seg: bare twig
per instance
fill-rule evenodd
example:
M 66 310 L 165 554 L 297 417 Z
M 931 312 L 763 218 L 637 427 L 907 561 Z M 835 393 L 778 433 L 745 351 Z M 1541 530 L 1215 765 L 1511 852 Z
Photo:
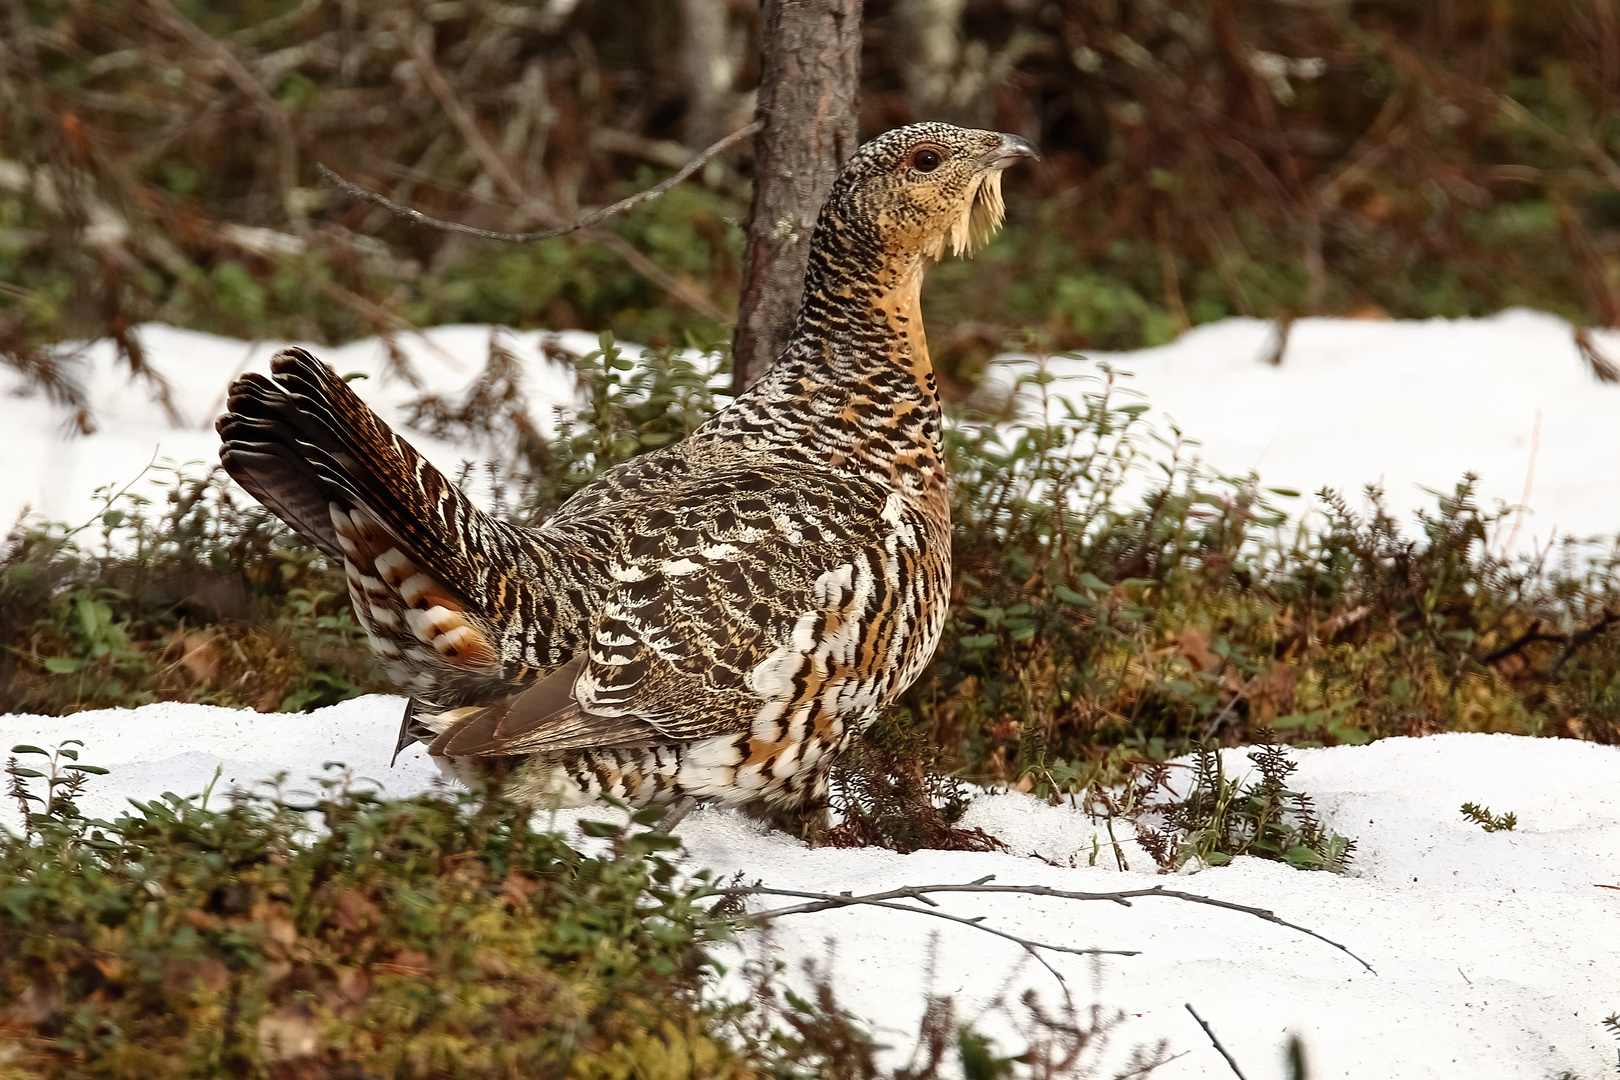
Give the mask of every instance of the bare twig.
M 1336 948 L 1376 975 L 1373 967 L 1346 947 L 1312 930 L 1279 917 L 1269 910 L 1157 886 L 1149 888 L 1108 892 L 1079 892 L 1034 885 L 990 885 L 993 874 L 968 883 L 912 886 L 858 896 L 781 889 L 765 886 L 736 887 L 714 890 L 720 897 L 775 896 L 800 898 L 809 902 L 748 915 L 749 920 L 766 921 L 787 915 L 808 913 L 850 906 L 879 906 L 931 915 L 962 922 L 1036 948 L 1079 954 L 1105 953 L 1131 955 L 1114 950 L 1083 950 L 1029 942 L 981 925 L 979 919 L 965 919 L 936 912 L 930 895 L 956 893 L 983 894 L 1014 894 L 1064 899 L 1109 901 L 1129 908 L 1135 899 L 1166 898 L 1241 912 L 1298 931 Z M 894 902 L 910 899 L 929 906 L 924 909 Z
M 1577 651 L 1606 631 L 1620 619 L 1620 614 L 1606 608 L 1597 621 L 1580 631 L 1570 635 L 1565 648 L 1554 665 L 1551 673 L 1554 677 L 1562 667 Z
M 1265 672 L 1254 676 L 1231 698 L 1219 714 L 1211 720 L 1202 733 L 1201 741 L 1208 742 L 1218 732 L 1235 709 L 1239 701 L 1246 700 L 1263 684 Z
M 729 322 L 728 315 L 694 287 L 661 269 L 623 237 L 591 226 L 604 219 L 663 193 L 692 174 L 719 153 L 759 130 L 761 124 L 757 121 L 729 135 L 695 157 L 670 178 L 652 188 L 569 223 L 530 233 L 501 233 L 436 219 L 346 181 L 324 165 L 316 165 L 321 174 L 348 194 L 422 225 L 446 231 L 509 242 L 526 243 L 569 234 L 605 246 L 619 254 L 636 272 L 680 302 L 719 323 Z M 530 194 L 506 159 L 481 130 L 436 63 L 429 42 L 402 24 L 399 32 L 421 76 L 472 153 L 509 200 L 543 222 L 557 223 L 558 215 L 554 207 Z
M 1571 634 L 1541 632 L 1541 619 L 1533 620 L 1527 630 L 1517 638 L 1480 658 L 1477 662 L 1483 665 L 1490 665 L 1519 652 L 1528 645 L 1538 643 L 1562 643 L 1565 647 L 1551 669 L 1550 675 L 1555 675 L 1576 651 L 1588 644 L 1620 621 L 1620 613 L 1605 608 L 1601 615 L 1591 624 Z
M 512 243 L 529 243 L 557 237 L 588 228 L 608 218 L 661 195 L 699 170 L 710 160 L 742 139 L 757 132 L 760 124 L 756 121 L 732 133 L 691 159 L 686 166 L 656 185 L 587 214 L 569 224 L 543 230 L 519 233 L 493 231 L 435 218 L 362 187 L 342 177 L 323 164 L 316 165 L 324 177 L 351 196 L 382 208 L 398 216 L 438 230 Z
M 1490 665 L 1518 652 L 1528 645 L 1539 642 L 1566 642 L 1567 635 L 1542 633 L 1540 629 L 1542 625 L 1541 619 L 1533 619 L 1527 631 L 1512 641 L 1492 651 L 1479 660 L 1480 665 Z
M 626 260 L 635 271 L 694 310 L 722 324 L 729 321 L 726 314 L 693 287 L 662 270 L 625 239 L 607 231 L 593 228 L 599 222 L 659 196 L 700 169 L 710 160 L 743 139 L 756 133 L 760 125 L 756 121 L 734 132 L 694 157 L 687 165 L 659 184 L 587 214 L 572 223 L 537 231 L 518 233 L 493 231 L 435 218 L 362 187 L 342 177 L 323 164 L 317 162 L 317 169 L 328 180 L 351 196 L 379 207 L 395 215 L 434 229 L 511 243 L 528 243 L 571 234 L 609 247 Z M 523 199 L 524 208 L 535 213 L 540 209 L 532 200 Z
M 1232 1056 L 1219 1041 L 1209 1024 L 1199 1016 L 1190 1003 L 1186 1003 L 1185 1007 L 1205 1032 L 1215 1048 L 1226 1061 L 1239 1080 L 1247 1080 Z
M 1041 950 L 1077 955 L 1110 955 L 1129 956 L 1140 955 L 1138 950 L 1084 949 L 1035 941 L 984 925 L 982 916 L 971 918 L 958 916 L 937 910 L 937 905 L 922 894 L 931 891 L 981 891 L 969 886 L 910 887 L 859 897 L 776 889 L 760 886 L 717 890 L 722 896 L 765 895 L 806 897 L 818 902 L 776 909 L 746 916 L 751 922 L 763 922 L 785 915 L 807 913 L 833 908 L 860 905 L 923 914 L 968 926 L 1018 944 L 1062 984 L 1066 983 L 1064 977 L 1040 954 Z M 916 900 L 928 906 L 921 908 L 894 902 L 895 898 Z

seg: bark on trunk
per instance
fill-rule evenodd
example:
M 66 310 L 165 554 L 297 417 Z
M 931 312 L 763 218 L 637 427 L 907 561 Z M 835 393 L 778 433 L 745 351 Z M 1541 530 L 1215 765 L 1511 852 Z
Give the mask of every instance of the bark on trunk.
M 738 322 L 734 343 L 734 387 L 739 392 L 763 374 L 784 348 L 799 306 L 810 239 L 817 214 L 838 172 L 856 147 L 856 99 L 859 83 L 862 0 L 763 0 L 761 29 L 762 67 L 757 111 L 765 126 L 756 138 L 754 196 L 748 222 Z

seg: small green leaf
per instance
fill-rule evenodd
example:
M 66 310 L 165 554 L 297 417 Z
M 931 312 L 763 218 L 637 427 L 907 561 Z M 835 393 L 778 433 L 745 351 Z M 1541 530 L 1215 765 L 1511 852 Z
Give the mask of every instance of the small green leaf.
M 1063 602 L 1072 606 L 1089 607 L 1094 606 L 1094 600 L 1063 585 L 1059 584 L 1054 587 L 1054 595 Z
M 10 753 L 15 754 L 30 754 L 48 757 L 50 756 L 48 752 L 38 747 L 27 744 L 19 744 L 11 747 Z
M 84 665 L 84 661 L 78 658 L 63 656 L 54 656 L 43 659 L 42 664 L 50 673 L 62 675 L 77 673 Z
M 1288 850 L 1285 855 L 1285 859 L 1289 865 L 1297 869 L 1318 869 L 1325 865 L 1325 859 L 1317 852 L 1303 845 L 1296 845 Z
M 587 836 L 599 838 L 608 838 L 616 836 L 621 832 L 621 827 L 613 823 L 595 820 L 583 819 L 577 822 L 581 832 Z

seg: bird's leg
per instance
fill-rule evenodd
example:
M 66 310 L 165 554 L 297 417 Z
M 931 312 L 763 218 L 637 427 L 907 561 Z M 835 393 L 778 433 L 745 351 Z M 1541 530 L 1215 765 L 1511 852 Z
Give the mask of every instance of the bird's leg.
M 661 821 L 656 825 L 652 831 L 657 834 L 666 835 L 670 834 L 698 804 L 698 800 L 692 796 L 683 796 L 672 804 Z

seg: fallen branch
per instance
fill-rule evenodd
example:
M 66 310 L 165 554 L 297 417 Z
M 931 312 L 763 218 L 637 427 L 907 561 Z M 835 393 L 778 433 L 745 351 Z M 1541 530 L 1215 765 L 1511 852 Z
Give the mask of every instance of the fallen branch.
M 973 887 L 991 879 L 992 875 L 965 886 L 933 886 L 909 887 L 859 897 L 776 889 L 760 886 L 716 890 L 722 896 L 768 895 L 812 898 L 818 902 L 747 915 L 749 921 L 761 923 L 784 915 L 806 913 L 853 905 L 876 907 L 927 915 L 975 928 L 1017 944 L 1046 969 L 1062 984 L 1067 980 L 1040 954 L 1040 950 L 1077 955 L 1109 955 L 1132 956 L 1141 954 L 1136 950 L 1085 949 L 1034 941 L 983 924 L 983 916 L 969 918 L 935 910 L 939 906 L 922 894 L 933 891 L 981 891 Z M 913 899 L 929 906 L 920 908 L 894 901 L 901 899 Z
M 396 215 L 438 230 L 513 243 L 529 243 L 557 237 L 582 230 L 661 195 L 699 170 L 713 158 L 744 138 L 756 134 L 761 124 L 757 121 L 735 131 L 694 157 L 682 168 L 660 183 L 583 216 L 571 223 L 550 229 L 519 233 L 488 230 L 432 217 L 351 182 L 321 163 L 316 167 L 324 177 L 352 197 L 371 203 Z
M 1199 1016 L 1190 1003 L 1186 1003 L 1184 1007 L 1190 1013 L 1207 1035 L 1214 1047 L 1226 1061 L 1239 1080 L 1246 1080 L 1235 1060 L 1219 1041 L 1209 1024 Z
M 1062 976 L 1039 956 L 1038 950 L 1085 955 L 1137 955 L 1131 951 L 1075 948 L 1032 941 L 981 924 L 984 917 L 966 918 L 939 911 L 930 894 L 966 893 L 977 894 L 1014 894 L 1064 899 L 1110 901 L 1130 908 L 1135 899 L 1166 898 L 1241 912 L 1300 932 L 1342 951 L 1375 975 L 1373 967 L 1345 946 L 1314 931 L 1284 919 L 1269 910 L 1157 886 L 1149 888 L 1108 892 L 1077 892 L 1035 885 L 990 885 L 992 874 L 968 883 L 912 886 L 858 896 L 780 889 L 762 885 L 716 889 L 714 894 L 728 899 L 755 896 L 797 897 L 808 902 L 746 915 L 750 921 L 765 922 L 779 917 L 853 906 L 873 906 L 928 915 L 967 925 L 1019 943 L 1062 982 Z M 913 900 L 928 906 L 919 908 L 898 901 Z

